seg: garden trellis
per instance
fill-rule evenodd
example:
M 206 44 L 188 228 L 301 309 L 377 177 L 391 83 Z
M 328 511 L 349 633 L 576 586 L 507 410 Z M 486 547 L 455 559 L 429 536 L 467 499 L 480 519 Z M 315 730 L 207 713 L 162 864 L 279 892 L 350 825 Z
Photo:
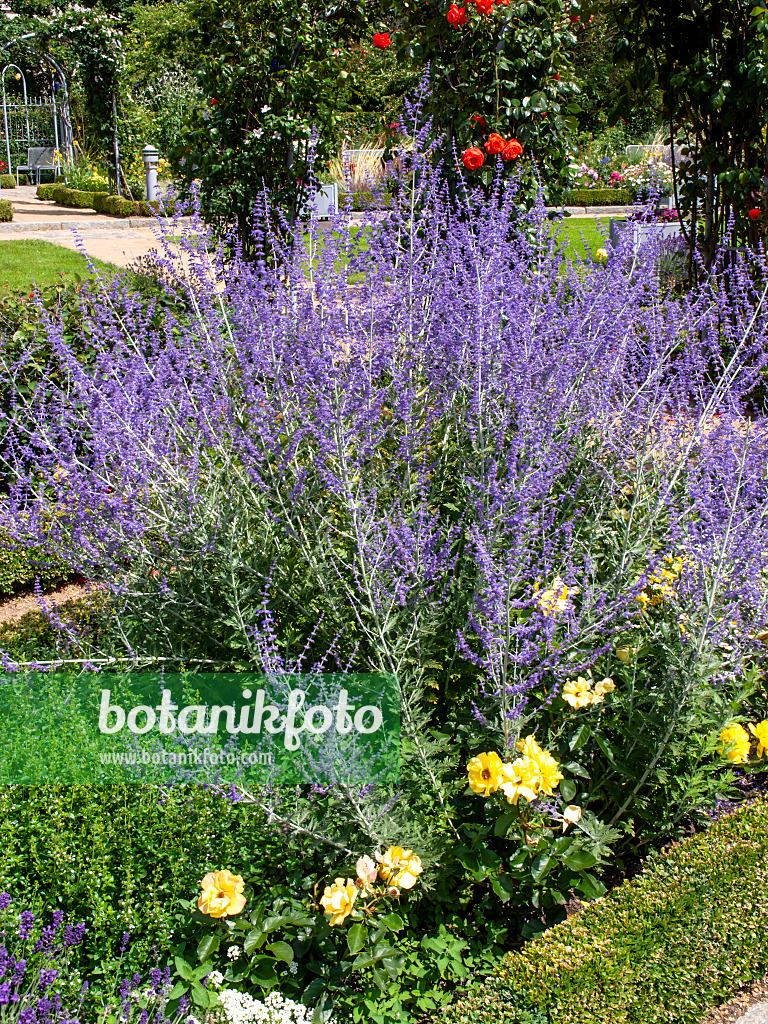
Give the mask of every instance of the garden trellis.
M 27 150 L 34 147 L 54 147 L 62 164 L 73 163 L 73 138 L 67 88 L 62 71 L 50 57 L 44 56 L 53 66 L 50 93 L 38 96 L 29 96 L 26 78 L 21 68 L 11 63 L 4 66 L 1 73 L 3 118 L 0 128 L 8 173 L 13 173 L 14 167 L 27 164 Z M 7 87 L 9 74 L 21 85 L 21 93 L 9 93 Z

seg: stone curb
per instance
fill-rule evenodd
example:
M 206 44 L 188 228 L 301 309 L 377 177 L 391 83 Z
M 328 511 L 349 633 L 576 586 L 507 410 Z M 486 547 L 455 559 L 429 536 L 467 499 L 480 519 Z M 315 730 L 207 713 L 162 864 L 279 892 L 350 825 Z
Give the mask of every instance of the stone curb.
M 9 234 L 33 231 L 55 231 L 71 229 L 81 230 L 96 229 L 102 230 L 107 229 L 127 230 L 133 228 L 157 227 L 158 222 L 153 218 L 74 221 L 16 221 L 0 223 L 0 233 Z M 181 219 L 179 226 L 190 224 L 189 219 Z M 165 221 L 164 226 L 173 227 L 173 221 Z

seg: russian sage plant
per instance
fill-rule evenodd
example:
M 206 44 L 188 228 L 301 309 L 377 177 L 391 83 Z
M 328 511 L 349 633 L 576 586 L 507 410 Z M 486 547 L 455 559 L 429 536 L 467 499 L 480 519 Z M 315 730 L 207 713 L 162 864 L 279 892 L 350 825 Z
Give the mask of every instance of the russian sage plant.
M 403 155 L 396 203 L 384 218 L 369 210 L 355 235 L 341 210 L 326 230 L 276 231 L 268 194 L 261 201 L 261 262 L 245 262 L 236 248 L 213 250 L 200 222 L 162 237 L 156 270 L 184 294 L 184 304 L 146 301 L 118 280 L 103 283 L 81 319 L 94 356 L 83 362 L 53 311 L 40 309 L 40 332 L 20 353 L 7 343 L 1 364 L 10 381 L 22 376 L 41 345 L 50 356 L 37 388 L 11 402 L 3 435 L 0 528 L 19 542 L 43 548 L 110 592 L 109 646 L 99 648 L 62 630 L 62 658 L 124 657 L 139 664 L 200 659 L 267 672 L 332 671 L 387 672 L 398 677 L 402 696 L 403 784 L 397 791 L 376 786 L 325 794 L 325 802 L 248 792 L 278 820 L 301 829 L 345 857 L 394 841 L 424 854 L 424 892 L 455 866 L 468 821 L 493 833 L 484 809 L 467 797 L 461 762 L 492 745 L 506 759 L 526 732 L 558 755 L 569 797 L 593 814 L 575 823 L 604 855 L 608 838 L 663 830 L 710 799 L 720 786 L 713 738 L 756 685 L 757 636 L 766 628 L 766 443 L 761 392 L 765 369 L 768 277 L 751 256 L 680 297 L 665 294 L 657 272 L 658 244 L 652 237 L 636 249 L 628 235 L 606 260 L 569 258 L 542 206 L 522 214 L 515 180 L 497 178 L 491 203 L 472 190 L 451 208 L 416 107 L 412 109 L 414 152 Z M 614 683 L 607 700 L 580 699 L 600 676 Z

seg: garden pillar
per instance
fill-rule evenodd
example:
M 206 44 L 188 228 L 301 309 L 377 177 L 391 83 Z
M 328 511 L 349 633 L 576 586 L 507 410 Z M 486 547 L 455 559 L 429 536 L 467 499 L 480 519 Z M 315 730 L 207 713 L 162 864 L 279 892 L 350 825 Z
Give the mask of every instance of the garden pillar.
M 157 172 L 159 156 L 158 149 L 150 145 L 146 145 L 142 151 L 142 156 L 145 168 L 146 178 L 146 198 L 148 202 L 157 199 Z

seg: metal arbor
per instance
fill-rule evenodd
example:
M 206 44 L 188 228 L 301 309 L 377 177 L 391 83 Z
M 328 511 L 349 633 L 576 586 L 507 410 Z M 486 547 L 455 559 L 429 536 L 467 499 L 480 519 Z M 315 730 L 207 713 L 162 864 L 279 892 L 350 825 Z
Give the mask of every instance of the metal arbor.
M 28 95 L 26 78 L 20 67 L 13 63 L 6 64 L 0 72 L 0 85 L 2 89 L 2 123 L 0 127 L 0 160 L 3 152 L 7 163 L 7 172 L 12 174 L 15 167 L 27 165 L 27 150 L 36 147 L 52 147 L 57 155 L 57 162 L 71 165 L 74 161 L 74 146 L 67 84 L 62 70 L 53 58 L 43 53 L 41 57 L 51 65 L 51 86 L 49 94 L 33 97 Z M 21 84 L 21 95 L 9 95 L 7 89 L 9 75 Z

